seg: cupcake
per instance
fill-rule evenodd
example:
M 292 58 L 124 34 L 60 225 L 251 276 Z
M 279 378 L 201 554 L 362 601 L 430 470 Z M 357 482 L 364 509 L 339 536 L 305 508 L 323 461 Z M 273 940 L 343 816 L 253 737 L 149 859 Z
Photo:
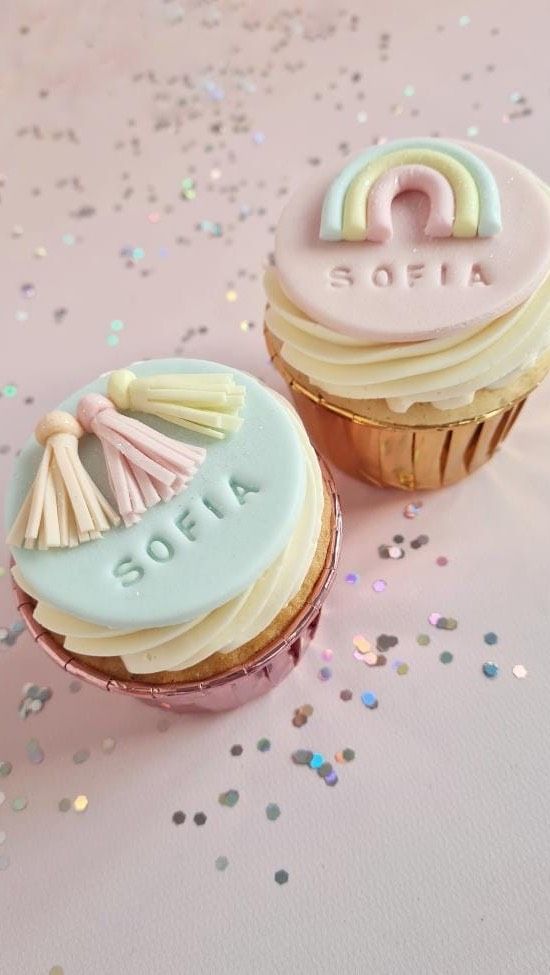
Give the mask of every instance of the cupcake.
M 339 545 L 340 518 L 337 500 L 328 471 L 321 466 L 296 413 L 286 401 L 250 376 L 208 361 L 175 359 L 141 362 L 106 375 L 70 396 L 38 424 L 34 436 L 21 450 L 8 491 L 6 516 L 14 582 L 21 611 L 37 642 L 66 669 L 110 690 L 121 691 L 174 710 L 225 709 L 268 691 L 292 670 L 312 635 L 333 573 Z
M 345 472 L 374 483 L 408 489 L 435 488 L 456 482 L 488 460 L 513 426 L 529 393 L 537 386 L 550 367 L 550 201 L 547 187 L 523 166 L 491 150 L 459 142 L 424 137 L 375 145 L 345 165 L 339 173 L 319 173 L 287 203 L 276 232 L 275 264 L 266 274 L 267 307 L 264 332 L 272 360 L 288 383 L 301 416 L 319 450 Z

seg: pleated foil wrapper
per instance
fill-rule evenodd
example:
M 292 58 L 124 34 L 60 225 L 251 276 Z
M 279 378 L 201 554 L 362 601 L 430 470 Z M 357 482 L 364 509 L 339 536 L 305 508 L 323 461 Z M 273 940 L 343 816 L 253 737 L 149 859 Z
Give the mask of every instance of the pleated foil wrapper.
M 265 337 L 272 362 L 287 384 L 297 409 L 315 446 L 326 460 L 351 476 L 379 486 L 398 488 L 409 491 L 441 488 L 462 480 L 489 460 L 509 433 L 520 413 L 531 390 L 516 400 L 500 408 L 468 419 L 435 425 L 417 426 L 375 421 L 347 410 L 309 388 L 291 374 L 279 353 L 277 343 L 266 328 Z
M 14 587 L 19 611 L 36 644 L 70 675 L 107 691 L 124 695 L 171 712 L 180 713 L 214 712 L 230 710 L 261 696 L 274 688 L 289 675 L 302 658 L 317 630 L 323 605 L 334 579 L 341 546 L 342 520 L 339 502 L 332 477 L 326 465 L 320 460 L 324 481 L 331 500 L 331 539 L 323 568 L 308 599 L 297 615 L 287 626 L 284 632 L 243 665 L 204 681 L 155 684 L 153 674 L 150 683 L 138 682 L 129 677 L 123 681 L 108 677 L 66 651 L 51 632 L 43 628 L 32 616 L 36 602 L 14 582 Z

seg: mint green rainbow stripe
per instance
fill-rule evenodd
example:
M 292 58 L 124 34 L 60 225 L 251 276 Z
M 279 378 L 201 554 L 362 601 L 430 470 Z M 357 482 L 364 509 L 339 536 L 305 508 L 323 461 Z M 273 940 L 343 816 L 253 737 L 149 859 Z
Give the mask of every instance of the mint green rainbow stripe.
M 349 186 L 358 173 L 376 159 L 402 149 L 432 149 L 448 155 L 462 164 L 471 174 L 477 187 L 479 198 L 479 221 L 477 233 L 481 237 L 491 237 L 500 232 L 502 225 L 501 217 L 500 194 L 494 177 L 487 165 L 470 151 L 456 144 L 433 138 L 403 139 L 393 141 L 383 145 L 372 147 L 351 161 L 332 182 L 324 198 L 319 238 L 328 241 L 343 241 L 343 220 L 345 196 Z

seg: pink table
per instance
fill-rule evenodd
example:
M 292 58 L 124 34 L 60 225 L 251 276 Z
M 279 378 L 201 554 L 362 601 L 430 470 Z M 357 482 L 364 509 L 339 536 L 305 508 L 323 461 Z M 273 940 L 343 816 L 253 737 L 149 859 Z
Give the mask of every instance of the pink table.
M 533 397 L 500 456 L 460 486 L 420 498 L 370 489 L 339 476 L 346 531 L 341 567 L 313 646 L 295 674 L 271 695 L 227 716 L 176 718 L 71 682 L 23 634 L 18 636 L 5 554 L 0 589 L 0 747 L 0 809 L 1 972 L 88 975 L 130 973 L 334 973 L 542 973 L 550 964 L 547 910 L 550 857 L 548 834 L 548 576 L 550 464 L 548 445 L 549 383 Z M 481 141 L 512 154 L 550 179 L 547 3 L 454 3 L 304 3 L 125 2 L 83 5 L 52 0 L 42 9 L 25 0 L 2 11 L 2 148 L 0 483 L 6 483 L 15 453 L 38 418 L 67 392 L 101 372 L 139 358 L 176 354 L 215 358 L 250 370 L 280 388 L 262 345 L 262 275 L 273 244 L 273 227 L 288 192 L 321 161 L 335 163 L 379 137 L 439 133 Z M 340 781 L 332 788 L 290 757 L 299 748 L 316 751 L 335 764 Z M 41 711 L 20 719 L 18 708 L 25 683 L 54 690 Z M 386 666 L 371 668 L 353 656 L 356 634 L 385 648 Z M 383 559 L 378 550 L 397 534 L 406 557 Z M 305 725 L 293 726 L 293 711 L 306 703 L 314 708 Z M 364 691 L 376 693 L 380 705 L 372 711 L 360 701 Z M 482 664 L 495 661 L 501 670 L 493 681 L 482 674 Z M 456 630 L 437 627 L 435 613 L 459 621 Z M 240 793 L 233 808 L 218 801 L 229 789 Z M 356 752 L 353 762 L 334 761 L 345 747 Z

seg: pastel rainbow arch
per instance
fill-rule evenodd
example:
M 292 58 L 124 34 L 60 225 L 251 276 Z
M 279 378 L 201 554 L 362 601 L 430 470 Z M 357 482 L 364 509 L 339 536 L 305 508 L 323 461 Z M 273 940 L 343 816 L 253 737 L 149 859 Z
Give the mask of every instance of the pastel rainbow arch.
M 425 192 L 430 201 L 430 214 L 425 230 L 429 237 L 492 237 L 502 230 L 500 196 L 495 179 L 488 166 L 478 157 L 464 147 L 437 139 L 403 139 L 369 149 L 347 165 L 331 184 L 324 199 L 321 218 L 320 239 L 330 241 L 382 241 L 391 238 L 391 203 L 399 193 L 414 189 Z

